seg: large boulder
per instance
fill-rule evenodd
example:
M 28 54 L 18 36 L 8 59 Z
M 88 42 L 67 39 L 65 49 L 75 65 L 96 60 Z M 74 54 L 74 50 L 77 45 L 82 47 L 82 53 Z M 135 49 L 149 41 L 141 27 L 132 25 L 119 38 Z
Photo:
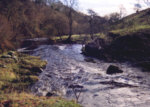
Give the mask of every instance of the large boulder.
M 105 43 L 104 40 L 99 38 L 100 39 L 97 39 L 92 42 L 91 42 L 86 45 L 85 44 L 85 48 L 84 51 L 86 55 L 99 56 L 99 51 L 105 47 Z
M 110 65 L 107 70 L 106 73 L 111 75 L 114 74 L 119 73 L 123 73 L 123 69 L 122 71 L 119 67 L 112 65 Z

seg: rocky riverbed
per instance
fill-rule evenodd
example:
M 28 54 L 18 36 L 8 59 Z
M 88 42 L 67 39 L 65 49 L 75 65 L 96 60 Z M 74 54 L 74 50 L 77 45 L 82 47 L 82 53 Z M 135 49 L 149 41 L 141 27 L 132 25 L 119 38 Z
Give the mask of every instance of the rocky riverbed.
M 77 44 L 73 45 L 42 45 L 32 51 L 31 55 L 40 56 L 44 61 L 45 59 L 48 63 L 44 72 L 40 76 L 40 80 L 31 88 L 32 92 L 38 95 L 49 96 L 62 96 L 69 99 L 76 99 L 79 103 L 85 107 L 149 107 L 150 103 L 150 73 L 143 72 L 138 68 L 134 68 L 128 63 L 108 63 L 89 57 L 82 55 L 81 52 L 82 45 Z M 122 73 L 111 75 L 106 74 L 106 69 L 111 65 L 115 65 L 125 72 Z

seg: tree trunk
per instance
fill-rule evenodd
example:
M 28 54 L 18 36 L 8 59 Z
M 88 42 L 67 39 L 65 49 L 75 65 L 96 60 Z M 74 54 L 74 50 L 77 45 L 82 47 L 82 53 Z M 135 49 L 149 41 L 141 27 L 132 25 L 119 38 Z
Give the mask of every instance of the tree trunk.
M 68 16 L 69 20 L 69 38 L 68 36 L 67 41 L 71 41 L 72 31 L 72 26 L 73 22 L 72 15 L 72 8 L 70 8 Z

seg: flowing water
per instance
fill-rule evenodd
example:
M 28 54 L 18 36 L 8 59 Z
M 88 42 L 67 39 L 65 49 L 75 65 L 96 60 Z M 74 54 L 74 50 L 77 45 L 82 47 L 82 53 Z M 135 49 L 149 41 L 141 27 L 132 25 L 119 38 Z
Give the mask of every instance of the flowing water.
M 38 95 L 48 96 L 53 95 L 59 95 L 68 99 L 76 99 L 79 103 L 85 107 L 150 107 L 150 73 L 142 72 L 139 68 L 135 68 L 126 63 L 118 64 L 120 63 L 107 63 L 93 58 L 87 57 L 81 54 L 82 45 L 76 44 L 74 45 L 42 45 L 37 48 L 33 51 L 32 55 L 39 56 L 44 60 L 46 60 L 48 63 L 44 72 L 40 74 L 40 79 L 32 88 L 32 92 Z M 124 73 L 112 75 L 106 75 L 106 71 L 109 65 L 115 65 L 122 69 Z

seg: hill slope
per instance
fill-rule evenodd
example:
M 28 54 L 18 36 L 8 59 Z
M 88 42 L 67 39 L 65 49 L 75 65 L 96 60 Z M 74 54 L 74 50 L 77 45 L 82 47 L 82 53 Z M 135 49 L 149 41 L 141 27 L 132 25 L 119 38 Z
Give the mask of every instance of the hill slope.
M 125 35 L 139 31 L 144 30 L 149 30 L 150 28 L 150 10 L 148 7 L 148 9 L 141 11 L 137 13 L 135 13 L 124 18 L 110 26 L 110 32 L 114 33 L 115 34 Z
M 6 49 L 10 49 L 14 48 L 19 45 L 18 42 L 19 40 L 27 38 L 47 37 L 49 38 L 53 36 L 59 36 L 63 35 L 68 34 L 69 28 L 69 24 L 66 10 L 67 12 L 68 7 L 64 6 L 61 2 L 54 3 L 53 5 L 39 4 L 30 0 L 12 0 L 14 1 L 8 0 L 1 0 L 0 3 L 0 52 L 5 50 Z M 80 33 L 84 33 L 87 31 L 88 25 L 88 20 L 85 18 L 88 16 L 74 10 L 73 13 L 73 34 Z

